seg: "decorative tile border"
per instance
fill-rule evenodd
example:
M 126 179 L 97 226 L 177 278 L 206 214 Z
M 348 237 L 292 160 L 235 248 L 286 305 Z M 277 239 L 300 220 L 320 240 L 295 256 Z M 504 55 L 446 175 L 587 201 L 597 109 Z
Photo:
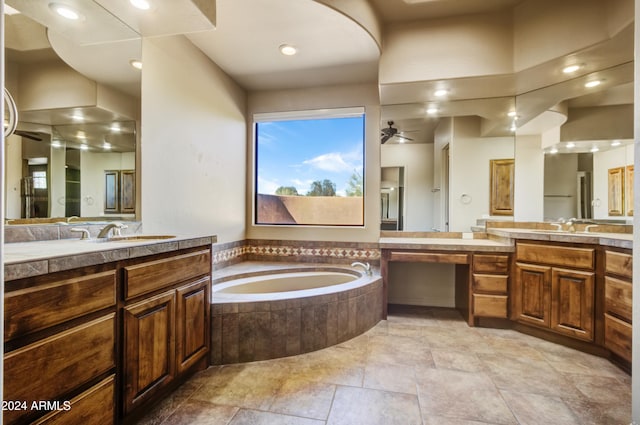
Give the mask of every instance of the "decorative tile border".
M 342 263 L 354 261 L 367 261 L 376 265 L 380 262 L 380 250 L 377 243 L 330 242 L 320 241 L 292 241 L 270 240 L 246 240 L 229 243 L 213 245 L 213 266 L 223 267 L 243 261 L 292 261 Z

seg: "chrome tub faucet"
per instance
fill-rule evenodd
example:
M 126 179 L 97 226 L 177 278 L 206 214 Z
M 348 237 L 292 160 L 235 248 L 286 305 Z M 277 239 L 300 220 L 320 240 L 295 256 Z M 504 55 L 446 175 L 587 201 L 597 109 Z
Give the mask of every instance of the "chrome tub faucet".
M 372 271 L 371 267 L 369 263 L 355 262 L 354 262 L 350 265 L 353 267 L 359 266 L 363 268 L 367 276 L 371 276 L 372 275 Z

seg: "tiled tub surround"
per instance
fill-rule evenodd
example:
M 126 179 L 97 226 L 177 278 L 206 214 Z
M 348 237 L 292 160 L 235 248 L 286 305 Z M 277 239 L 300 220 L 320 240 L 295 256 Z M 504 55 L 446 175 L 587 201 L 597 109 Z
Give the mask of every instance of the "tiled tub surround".
M 216 244 L 213 248 L 213 264 L 215 268 L 221 268 L 244 261 L 267 261 L 272 262 L 276 261 L 310 263 L 349 264 L 355 261 L 368 262 L 374 265 L 379 265 L 380 251 L 378 243 L 346 242 L 274 240 L 263 240 L 249 239 L 230 243 Z
M 330 265 L 287 263 L 243 262 L 214 272 L 212 298 L 212 364 L 228 364 L 285 357 L 317 350 L 343 342 L 365 332 L 379 322 L 382 316 L 382 279 L 376 272 L 372 277 L 347 266 L 339 267 Z M 216 299 L 216 284 L 257 275 L 269 276 L 284 271 L 294 272 L 339 271 L 358 274 L 357 279 L 348 283 L 304 291 L 281 292 L 270 294 L 271 300 L 265 300 L 265 296 L 255 296 L 255 300 L 245 299 L 235 302 L 225 294 L 225 300 Z

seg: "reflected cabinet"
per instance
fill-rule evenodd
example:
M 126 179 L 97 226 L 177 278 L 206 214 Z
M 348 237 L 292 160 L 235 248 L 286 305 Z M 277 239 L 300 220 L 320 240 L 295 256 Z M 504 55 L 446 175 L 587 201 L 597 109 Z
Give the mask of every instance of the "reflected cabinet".
M 135 170 L 105 170 L 105 188 L 104 213 L 135 213 Z
M 513 216 L 514 210 L 514 159 L 496 159 L 490 161 L 490 211 L 491 215 Z

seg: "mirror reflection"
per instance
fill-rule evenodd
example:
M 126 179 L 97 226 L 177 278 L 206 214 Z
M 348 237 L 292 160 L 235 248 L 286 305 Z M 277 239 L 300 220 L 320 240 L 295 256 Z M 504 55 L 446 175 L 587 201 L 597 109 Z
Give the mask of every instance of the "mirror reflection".
M 92 2 L 82 3 L 84 20 L 92 23 L 91 30 L 79 30 L 55 15 L 46 2 L 8 1 L 8 11 L 5 15 L 5 36 L 6 86 L 17 105 L 18 121 L 15 133 L 6 139 L 6 216 L 8 224 L 35 222 L 49 217 L 55 220 L 66 217 L 134 219 L 136 202 L 135 179 L 136 123 L 139 118 L 140 71 L 131 67 L 128 60 L 141 57 L 139 35 Z M 127 59 L 118 61 L 118 55 Z
M 499 215 L 502 220 L 513 219 L 513 180 L 514 136 L 510 114 L 515 108 L 513 97 L 496 98 L 461 100 L 439 102 L 437 108 L 428 103 L 419 103 L 382 106 L 381 136 L 382 200 L 387 192 L 387 171 L 399 168 L 403 169 L 404 183 L 402 196 L 403 216 L 401 231 L 447 231 L 468 232 L 480 222 Z M 395 224 L 386 218 L 387 209 L 382 208 L 381 230 L 387 230 Z M 504 167 L 505 161 L 512 165 Z M 393 135 L 384 140 L 389 133 Z
M 602 222 L 624 222 L 633 215 L 632 201 L 633 197 L 633 62 L 623 64 L 553 85 L 518 96 L 516 100 L 517 111 L 524 118 L 518 122 L 517 137 L 518 146 L 530 145 L 538 148 L 537 155 L 542 156 L 543 172 L 542 210 L 529 210 L 533 219 L 548 221 L 560 221 L 574 218 Z

